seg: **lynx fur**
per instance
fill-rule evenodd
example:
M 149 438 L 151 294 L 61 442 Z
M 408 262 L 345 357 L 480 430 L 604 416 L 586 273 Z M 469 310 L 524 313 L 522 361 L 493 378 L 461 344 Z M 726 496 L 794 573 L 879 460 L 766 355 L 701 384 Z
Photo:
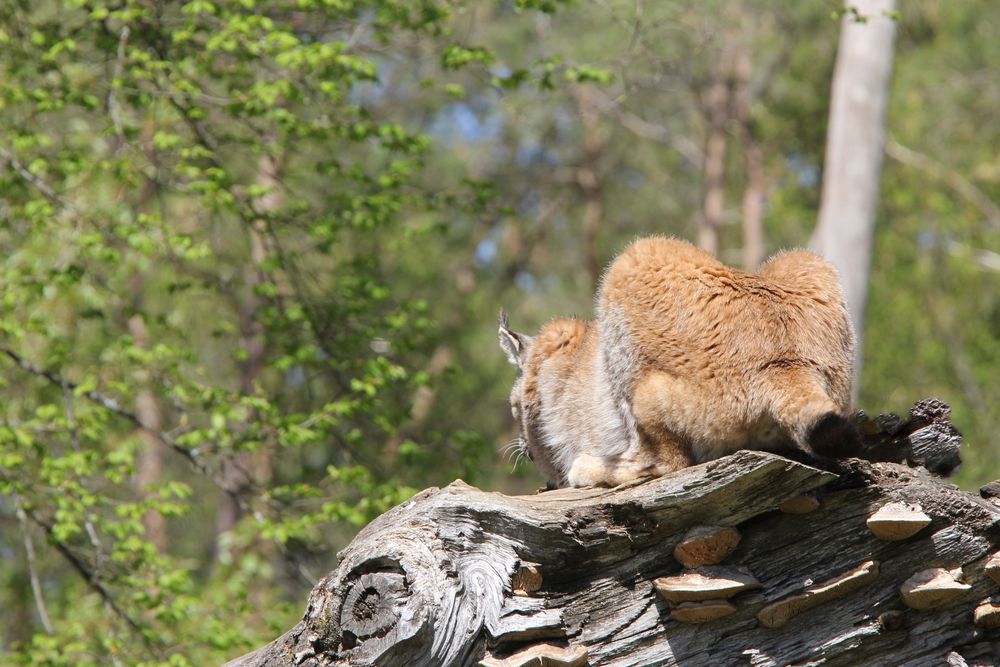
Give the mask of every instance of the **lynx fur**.
M 688 243 L 654 236 L 633 242 L 607 269 L 596 298 L 596 320 L 557 319 L 545 324 L 534 338 L 510 330 L 501 311 L 500 345 L 519 372 L 511 394 L 512 413 L 520 428 L 520 447 L 556 486 L 616 485 L 639 478 L 657 476 L 742 449 L 797 450 L 813 456 L 845 455 L 857 437 L 847 416 L 850 399 L 854 338 L 836 271 L 821 257 L 806 251 L 785 252 L 772 257 L 755 276 L 728 267 Z

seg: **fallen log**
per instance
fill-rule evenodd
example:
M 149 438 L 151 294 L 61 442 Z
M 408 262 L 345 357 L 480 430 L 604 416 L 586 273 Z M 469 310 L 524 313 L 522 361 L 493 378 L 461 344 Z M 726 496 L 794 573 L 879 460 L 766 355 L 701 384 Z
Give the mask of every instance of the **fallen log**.
M 313 589 L 302 622 L 269 645 L 229 663 L 227 667 L 358 665 L 522 667 L 552 665 L 994 665 L 1000 660 L 1000 589 L 996 552 L 1000 534 L 1000 506 L 962 491 L 921 469 L 889 462 L 845 461 L 832 472 L 766 453 L 745 451 L 653 480 L 607 489 L 562 489 L 523 497 L 484 492 L 458 481 L 442 489 L 428 489 L 370 523 L 340 555 L 340 565 Z M 889 458 L 893 438 L 902 459 L 944 462 L 939 469 L 957 461 L 957 432 L 940 409 L 924 415 L 917 405 L 909 420 L 888 420 L 865 433 L 866 442 Z

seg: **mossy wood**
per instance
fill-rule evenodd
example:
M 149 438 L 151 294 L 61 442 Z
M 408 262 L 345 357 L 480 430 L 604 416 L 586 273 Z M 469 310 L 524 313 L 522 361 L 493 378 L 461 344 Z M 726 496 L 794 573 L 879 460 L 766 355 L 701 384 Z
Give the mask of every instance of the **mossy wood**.
M 428 489 L 369 524 L 340 555 L 340 565 L 313 589 L 302 621 L 271 644 L 229 663 L 227 667 L 354 665 L 418 666 L 501 665 L 804 665 L 990 665 L 1000 660 L 1000 631 L 991 612 L 1000 588 L 985 570 L 1000 541 L 1000 506 L 962 491 L 920 469 L 889 462 L 848 461 L 833 473 L 767 453 L 745 451 L 654 480 L 608 489 L 569 489 L 515 497 L 478 490 L 458 481 L 442 489 Z M 684 572 L 672 553 L 688 532 L 698 526 L 734 527 L 740 534 L 739 544 L 720 564 L 701 569 L 697 581 L 751 576 L 758 583 L 726 599 L 667 602 L 655 582 Z M 958 438 L 941 403 L 924 401 L 904 421 L 881 418 L 866 433 L 866 442 L 889 458 L 893 441 L 901 459 L 913 460 L 913 443 L 929 461 L 956 461 Z M 932 522 L 901 542 L 878 539 L 867 527 L 867 519 L 890 502 L 919 506 Z M 914 574 L 942 567 L 967 586 L 950 584 L 939 606 L 918 610 L 907 605 L 899 590 Z M 804 493 L 819 500 L 816 510 L 795 515 L 777 507 Z

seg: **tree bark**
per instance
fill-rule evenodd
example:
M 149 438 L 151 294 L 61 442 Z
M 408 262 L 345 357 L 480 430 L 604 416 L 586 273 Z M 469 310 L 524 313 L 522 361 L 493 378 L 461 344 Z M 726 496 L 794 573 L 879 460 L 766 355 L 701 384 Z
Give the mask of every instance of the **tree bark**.
M 261 265 L 267 260 L 266 235 L 266 220 L 258 219 L 248 226 L 249 256 L 244 271 L 245 291 L 239 307 L 240 337 L 246 356 L 240 364 L 240 392 L 244 395 L 252 395 L 264 367 L 267 353 L 264 326 L 261 320 L 261 301 L 256 291 L 263 281 Z M 223 487 L 216 518 L 216 534 L 220 537 L 233 530 L 241 517 L 239 498 L 252 483 L 264 483 L 271 474 L 271 464 L 264 451 L 253 454 L 241 453 L 223 469 Z M 256 184 L 270 189 L 259 199 L 258 206 L 262 213 L 270 213 L 279 209 L 283 202 L 279 178 L 282 164 L 266 152 L 259 158 Z
M 735 82 L 734 105 L 734 114 L 739 126 L 739 134 L 743 153 L 744 173 L 745 181 L 741 205 L 742 213 L 742 230 L 743 234 L 742 261 L 744 270 L 755 273 L 764 259 L 764 237 L 763 230 L 765 179 L 762 149 L 754 134 L 751 124 L 751 106 L 752 102 L 751 77 L 753 68 L 752 55 L 748 46 L 743 43 L 737 52 L 734 69 Z
M 720 235 L 725 209 L 725 172 L 727 145 L 728 141 L 726 125 L 730 117 L 730 89 L 731 59 L 727 52 L 721 56 L 712 81 L 703 96 L 704 111 L 707 122 L 707 130 L 703 166 L 703 202 L 701 215 L 698 226 L 698 247 L 714 256 L 718 256 L 720 251 Z
M 885 140 L 885 120 L 888 101 L 895 31 L 894 0 L 860 0 L 851 4 L 853 11 L 846 12 L 843 21 L 832 85 L 829 122 L 820 207 L 817 226 L 811 242 L 813 249 L 825 256 L 840 272 L 849 311 L 857 335 L 854 390 L 856 399 L 863 355 L 864 319 L 876 213 Z
M 598 288 L 603 267 L 597 252 L 597 239 L 603 217 L 604 203 L 603 188 L 599 172 L 599 165 L 604 143 L 600 135 L 597 110 L 591 97 L 592 93 L 586 86 L 575 86 L 571 90 L 581 121 L 582 131 L 582 157 L 581 164 L 577 170 L 576 177 L 584 197 L 582 235 L 584 262 L 591 280 L 592 289 Z
M 273 643 L 229 663 L 228 667 L 351 665 L 421 666 L 512 665 L 882 665 L 993 664 L 1000 655 L 1000 632 L 988 621 L 973 622 L 973 610 L 999 591 L 985 570 L 1000 535 L 1000 506 L 958 490 L 920 469 L 853 459 L 837 464 L 837 474 L 767 453 L 743 451 L 657 479 L 609 489 L 566 489 L 516 497 L 484 492 L 457 481 L 443 489 L 428 489 L 369 524 L 340 555 L 340 566 L 313 589 L 303 621 Z M 710 573 L 727 572 L 758 584 L 715 607 L 734 606 L 725 617 L 698 625 L 679 620 L 685 610 L 667 601 L 663 578 L 683 571 L 673 554 L 688 560 L 696 550 L 674 550 L 696 526 L 723 526 L 743 537 Z M 942 403 L 925 400 L 906 419 L 858 417 L 871 453 L 889 454 L 940 469 L 934 462 L 954 459 L 958 437 Z M 913 609 L 901 598 L 900 587 L 915 574 L 935 567 L 955 569 L 954 600 L 930 610 Z M 903 542 L 876 538 L 865 521 L 888 502 L 917 503 L 930 522 Z M 813 512 L 802 515 L 802 494 L 811 494 Z
M 162 445 L 152 432 L 159 432 L 162 427 L 162 416 L 159 402 L 147 379 L 137 393 L 135 400 L 136 415 L 146 429 L 138 429 L 136 433 L 142 444 L 136 456 L 135 475 L 133 485 L 138 496 L 143 499 L 150 497 L 153 488 L 162 481 L 163 471 Z M 135 346 L 141 349 L 149 349 L 149 337 L 144 315 L 142 314 L 144 278 L 138 274 L 132 280 L 133 304 L 137 312 L 128 319 L 127 326 Z M 160 553 L 165 553 L 168 547 L 168 538 L 165 518 L 158 512 L 151 510 L 143 515 L 142 521 L 149 539 Z

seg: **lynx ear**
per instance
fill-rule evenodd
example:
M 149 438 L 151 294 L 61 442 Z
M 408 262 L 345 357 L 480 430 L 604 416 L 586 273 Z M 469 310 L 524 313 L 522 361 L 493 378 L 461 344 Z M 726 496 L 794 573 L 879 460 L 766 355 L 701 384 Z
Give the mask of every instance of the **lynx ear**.
M 510 363 L 516 367 L 520 373 L 522 368 L 527 348 L 531 342 L 531 338 L 527 336 L 513 331 L 509 329 L 507 315 L 503 309 L 501 309 L 498 317 L 500 347 L 505 353 Z

